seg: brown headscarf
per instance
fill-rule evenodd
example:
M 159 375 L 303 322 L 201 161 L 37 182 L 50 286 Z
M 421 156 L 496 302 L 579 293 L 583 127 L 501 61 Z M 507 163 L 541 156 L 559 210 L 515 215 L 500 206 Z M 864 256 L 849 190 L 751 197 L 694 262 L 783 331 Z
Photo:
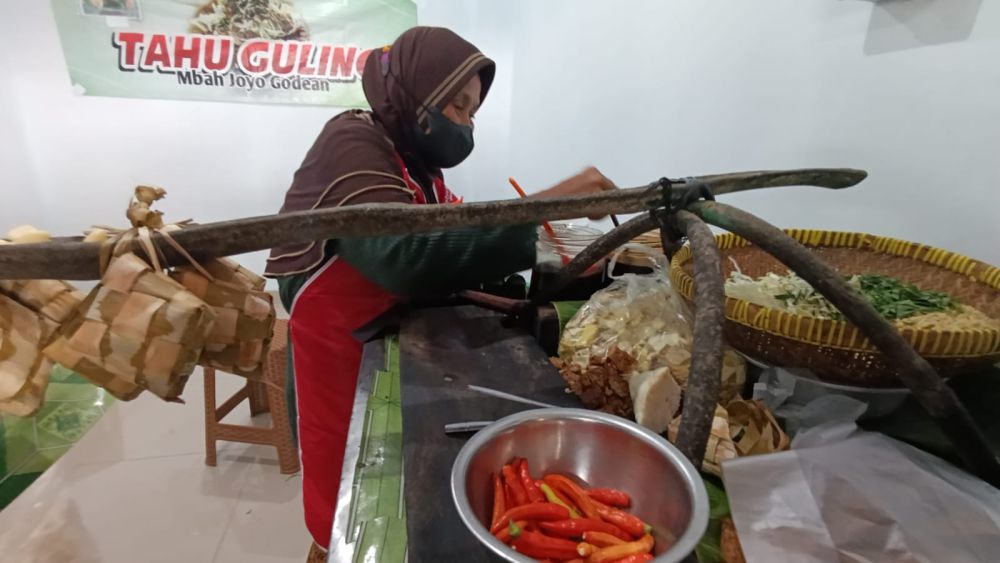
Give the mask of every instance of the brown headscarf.
M 414 197 L 403 181 L 395 156 L 397 152 L 403 157 L 409 171 L 427 192 L 431 192 L 431 176 L 441 176 L 440 170 L 428 166 L 408 147 L 406 130 L 416 123 L 423 123 L 426 111 L 421 104 L 443 108 L 474 75 L 478 74 L 482 83 L 482 99 L 486 96 L 495 74 L 495 64 L 470 43 L 445 28 L 415 27 L 403 33 L 390 47 L 373 50 L 366 62 L 361 83 L 372 111 L 350 111 L 339 114 L 328 122 L 296 172 L 279 213 L 363 203 L 386 202 L 412 203 Z M 272 249 L 265 275 L 277 277 L 309 272 L 321 265 L 325 258 L 325 241 Z
M 448 29 L 431 27 L 415 27 L 402 34 L 388 49 L 376 50 L 368 58 L 377 64 L 366 64 L 362 80 L 365 95 L 374 113 L 398 146 L 406 146 L 406 130 L 416 122 L 424 126 L 426 115 L 425 106 L 443 108 L 469 80 L 477 72 L 482 83 L 481 103 L 485 98 L 494 78 L 495 64 L 471 44 Z

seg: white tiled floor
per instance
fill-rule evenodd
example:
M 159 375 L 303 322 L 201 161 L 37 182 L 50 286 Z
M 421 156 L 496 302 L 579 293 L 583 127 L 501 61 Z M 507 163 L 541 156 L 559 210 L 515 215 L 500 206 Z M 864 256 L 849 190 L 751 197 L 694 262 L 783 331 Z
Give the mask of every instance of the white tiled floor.
M 215 468 L 204 466 L 203 378 L 199 370 L 191 377 L 183 396 L 187 404 L 168 404 L 147 393 L 131 403 L 116 403 L 77 444 L 0 515 L 0 558 L 5 561 L 114 563 L 155 562 L 279 563 L 304 561 L 311 541 L 302 520 L 300 475 L 280 475 L 275 448 L 220 442 L 218 464 Z M 217 384 L 220 401 L 237 390 L 242 383 L 238 377 L 220 373 Z M 245 403 L 225 420 L 244 425 L 251 419 Z M 267 424 L 267 414 L 254 423 Z

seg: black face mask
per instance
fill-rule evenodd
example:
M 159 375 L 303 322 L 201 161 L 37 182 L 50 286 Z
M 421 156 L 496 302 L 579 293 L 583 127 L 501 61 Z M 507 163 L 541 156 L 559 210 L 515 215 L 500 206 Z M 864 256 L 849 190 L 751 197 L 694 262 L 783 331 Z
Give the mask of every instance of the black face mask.
M 427 120 L 428 130 L 426 131 L 417 124 L 413 124 L 410 131 L 411 140 L 421 157 L 431 166 L 442 168 L 449 168 L 457 165 L 467 158 L 474 148 L 473 130 L 471 126 L 460 125 L 455 123 L 446 116 L 436 107 L 429 107 L 424 106 L 427 112 Z
M 399 77 L 390 71 L 389 58 L 386 52 L 381 58 L 381 68 L 383 77 L 391 75 L 407 96 L 424 108 L 427 113 L 427 132 L 415 122 L 406 132 L 414 148 L 428 165 L 439 168 L 448 168 L 459 165 L 474 149 L 473 127 L 456 124 L 448 118 L 436 107 L 428 107 L 405 87 Z

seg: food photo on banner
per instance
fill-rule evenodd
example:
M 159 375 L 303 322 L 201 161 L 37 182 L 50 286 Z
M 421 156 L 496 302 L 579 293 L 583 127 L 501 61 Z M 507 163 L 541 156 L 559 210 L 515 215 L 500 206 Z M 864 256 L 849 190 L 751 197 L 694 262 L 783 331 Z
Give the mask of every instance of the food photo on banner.
M 77 94 L 98 96 L 366 107 L 360 81 L 361 71 L 371 49 L 390 43 L 403 31 L 416 24 L 416 4 L 411 0 L 51 0 L 70 77 Z

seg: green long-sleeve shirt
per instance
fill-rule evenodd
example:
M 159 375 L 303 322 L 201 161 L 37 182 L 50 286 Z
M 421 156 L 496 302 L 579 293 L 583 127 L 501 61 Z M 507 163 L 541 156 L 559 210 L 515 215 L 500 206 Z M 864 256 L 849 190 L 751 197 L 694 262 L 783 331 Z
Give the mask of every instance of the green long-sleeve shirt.
M 537 234 L 535 225 L 519 225 L 506 227 L 466 228 L 433 233 L 341 239 L 328 244 L 327 253 L 338 255 L 374 283 L 401 297 L 412 297 L 428 295 L 441 295 L 489 281 L 503 278 L 513 273 L 532 268 L 536 258 L 535 247 Z M 292 300 L 307 279 L 308 273 L 278 279 L 281 299 L 286 308 L 290 308 Z
M 506 227 L 482 228 L 467 228 L 435 233 L 364 238 L 341 239 L 336 245 L 337 254 L 368 279 L 397 295 L 407 297 L 445 294 L 458 290 L 476 286 L 480 283 L 503 278 L 513 273 L 531 268 L 535 260 L 536 229 L 534 225 L 519 225 Z

